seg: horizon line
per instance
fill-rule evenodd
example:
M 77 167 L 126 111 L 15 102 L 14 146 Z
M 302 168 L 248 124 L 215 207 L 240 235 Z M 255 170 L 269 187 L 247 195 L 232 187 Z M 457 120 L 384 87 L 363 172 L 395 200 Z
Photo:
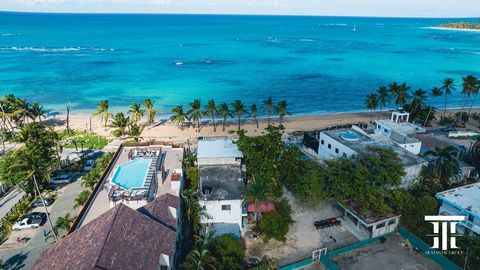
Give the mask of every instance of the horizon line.
M 334 17 L 357 18 L 387 18 L 410 19 L 476 19 L 480 20 L 480 17 L 432 17 L 410 16 L 394 16 L 372 15 L 336 15 L 314 14 L 264 14 L 228 13 L 178 13 L 174 12 L 170 13 L 168 12 L 164 13 L 138 12 L 76 12 L 54 11 L 28 11 L 6 10 L 0 10 L 0 14 L 3 13 L 35 14 L 54 15 L 175 15 L 208 16 L 260 16 L 283 17 Z

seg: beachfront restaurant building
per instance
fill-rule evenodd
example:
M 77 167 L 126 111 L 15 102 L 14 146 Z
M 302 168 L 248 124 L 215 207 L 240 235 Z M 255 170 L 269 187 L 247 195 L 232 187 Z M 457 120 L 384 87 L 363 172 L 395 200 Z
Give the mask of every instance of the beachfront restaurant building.
M 228 231 L 230 235 L 240 236 L 240 230 L 243 225 L 243 220 L 247 215 L 244 205 L 244 198 L 243 191 L 245 187 L 246 173 L 245 169 L 241 161 L 243 156 L 231 139 L 202 139 L 198 141 L 197 155 L 200 179 L 199 180 L 199 187 L 200 195 L 199 204 L 205 209 L 206 215 L 201 218 L 201 223 L 208 229 L 215 229 L 223 231 Z
M 387 141 L 377 141 L 373 139 L 364 131 L 359 127 L 354 125 L 349 128 L 342 128 L 323 131 L 316 133 L 316 137 L 310 137 L 310 140 L 316 139 L 317 143 L 315 144 L 310 143 L 310 145 L 318 145 L 318 149 L 307 150 L 314 153 L 316 158 L 320 160 L 328 160 L 342 157 L 349 158 L 354 157 L 360 153 L 368 152 L 372 148 L 386 148 L 391 149 L 396 152 L 396 153 L 401 160 L 406 174 L 403 178 L 401 186 L 403 187 L 407 187 L 414 183 L 420 174 L 423 166 L 427 166 L 428 162 L 420 156 L 415 155 L 394 143 Z
M 439 215 L 448 216 L 464 216 L 465 220 L 457 222 L 457 233 L 480 237 L 480 183 L 475 183 L 436 193 L 435 197 L 441 202 L 438 212 Z

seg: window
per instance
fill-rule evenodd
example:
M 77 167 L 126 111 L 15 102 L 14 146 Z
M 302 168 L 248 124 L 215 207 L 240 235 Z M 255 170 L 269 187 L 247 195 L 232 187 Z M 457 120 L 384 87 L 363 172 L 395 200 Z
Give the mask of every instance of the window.
M 385 226 L 385 222 L 381 223 L 380 223 L 376 225 L 377 230 L 379 228 L 381 228 Z
M 324 144 L 324 140 L 322 138 L 321 143 L 323 146 Z
M 395 224 L 397 220 L 396 219 L 392 219 L 388 221 L 388 225 L 390 225 Z
M 168 270 L 168 266 L 164 265 L 161 265 L 160 268 L 160 270 Z
M 328 144 L 328 149 L 331 149 L 331 144 Z
M 347 154 L 345 153 L 343 153 L 343 157 L 346 158 L 347 156 Z
M 470 215 L 468 217 L 468 221 L 469 221 L 473 222 L 474 220 L 474 216 Z
M 337 148 L 335 148 L 335 153 L 339 154 L 337 153 L 339 153 L 339 149 Z
M 230 211 L 231 209 L 231 205 L 222 205 L 222 210 L 225 211 Z

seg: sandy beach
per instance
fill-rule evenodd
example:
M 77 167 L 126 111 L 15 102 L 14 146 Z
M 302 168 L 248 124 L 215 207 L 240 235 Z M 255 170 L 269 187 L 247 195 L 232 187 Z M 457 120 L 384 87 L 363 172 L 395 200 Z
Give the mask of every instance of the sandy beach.
M 143 140 L 151 140 L 153 139 L 161 141 L 184 142 L 201 137 L 216 137 L 233 136 L 237 128 L 237 122 L 231 119 L 226 123 L 225 132 L 222 129 L 222 123 L 216 120 L 217 129 L 215 133 L 210 119 L 203 119 L 199 132 L 192 125 L 181 127 L 165 121 L 158 122 L 151 126 L 146 126 L 142 134 Z M 284 120 L 283 124 L 288 132 L 314 130 L 336 125 L 351 124 L 362 122 L 370 122 L 371 119 L 383 119 L 391 117 L 388 110 L 383 112 L 355 112 L 331 114 L 302 116 L 291 116 Z M 70 116 L 70 128 L 81 131 L 90 129 L 90 118 L 91 120 L 91 131 L 100 135 L 106 136 L 110 138 L 114 138 L 111 134 L 112 128 L 103 128 L 99 118 L 84 114 L 74 114 Z M 267 119 L 260 119 L 258 128 L 253 120 L 250 119 L 242 121 L 242 128 L 246 130 L 249 135 L 261 135 L 268 123 Z M 66 116 L 61 115 L 49 120 L 55 122 L 58 129 L 64 129 Z M 274 117 L 271 121 L 278 125 L 279 119 Z M 448 113 L 454 113 L 456 110 L 449 110 Z M 480 111 L 476 109 L 471 112 Z
M 426 29 L 443 30 L 459 31 L 474 32 L 480 32 L 480 29 L 474 29 L 458 28 L 442 27 L 425 27 Z

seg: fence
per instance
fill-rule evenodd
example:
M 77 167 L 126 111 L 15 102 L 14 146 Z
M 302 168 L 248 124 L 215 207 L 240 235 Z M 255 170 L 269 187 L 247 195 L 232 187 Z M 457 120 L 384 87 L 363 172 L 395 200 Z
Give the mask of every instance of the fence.
M 457 270 L 461 270 L 458 266 L 441 254 L 439 254 L 434 250 L 427 244 L 422 240 L 404 228 L 399 225 L 398 231 L 404 238 L 408 239 L 411 244 L 422 251 L 424 255 L 439 265 L 442 269 Z M 326 269 L 331 270 L 339 270 L 338 266 L 330 259 L 333 257 L 378 241 L 383 237 L 387 237 L 391 235 L 391 233 L 385 235 L 374 238 L 369 239 L 350 245 L 328 252 L 325 254 L 320 256 L 320 262 Z M 313 262 L 312 257 L 304 260 L 293 263 L 279 268 L 279 270 L 292 270 L 307 266 Z

